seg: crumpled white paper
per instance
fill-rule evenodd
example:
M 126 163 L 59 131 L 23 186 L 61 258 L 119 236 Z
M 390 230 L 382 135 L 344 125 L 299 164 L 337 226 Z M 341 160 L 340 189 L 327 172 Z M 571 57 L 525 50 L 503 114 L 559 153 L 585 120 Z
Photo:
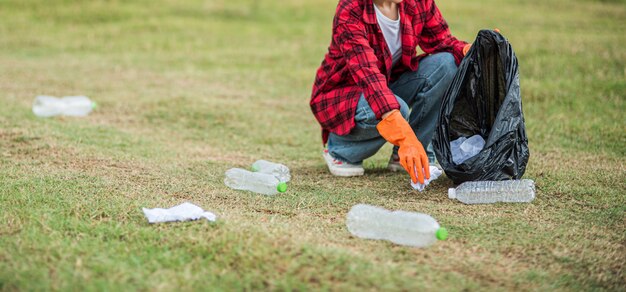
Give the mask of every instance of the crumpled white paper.
M 425 179 L 424 185 L 418 182 L 419 183 L 413 183 L 410 179 L 411 186 L 415 189 L 421 192 L 422 192 L 429 183 L 437 179 L 437 178 L 443 174 L 443 171 L 439 168 L 435 166 L 429 166 L 430 174 L 430 179 Z
M 182 221 L 197 220 L 201 218 L 205 218 L 209 221 L 215 221 L 217 216 L 213 213 L 205 211 L 201 208 L 189 202 L 184 203 L 168 209 L 156 208 L 152 209 L 142 208 L 144 214 L 148 220 L 149 223 L 158 223 L 165 222 Z

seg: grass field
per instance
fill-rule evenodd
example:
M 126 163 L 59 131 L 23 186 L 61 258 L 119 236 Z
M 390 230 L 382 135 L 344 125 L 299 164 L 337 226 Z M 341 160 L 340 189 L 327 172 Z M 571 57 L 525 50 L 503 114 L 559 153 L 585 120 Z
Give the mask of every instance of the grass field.
M 498 27 L 511 42 L 519 58 L 524 108 L 531 152 L 526 177 L 536 180 L 538 195 L 532 204 L 468 206 L 447 199 L 446 189 L 453 183 L 444 176 L 422 193 L 411 191 L 406 175 L 384 171 L 391 148 L 387 146 L 366 163 L 366 176 L 347 179 L 330 176 L 322 159 L 319 128 L 308 106 L 313 78 L 330 41 L 331 23 L 337 0 L 67 1 L 1 0 L 0 5 L 0 290 L 323 290 L 626 290 L 626 5 L 625 1 L 542 0 L 482 1 L 442 0 L 437 1 L 455 36 L 472 42 L 478 29 Z M 357 202 L 430 214 L 450 230 L 450 238 L 427 249 L 408 248 L 381 241 L 367 241 L 351 237 L 345 226 L 345 214 Z M 223 185 L 223 172 L 232 167 L 245 167 L 260 158 L 286 163 L 294 176 L 286 194 L 270 197 L 230 190 Z M 85 94 L 99 103 L 99 108 L 87 118 L 36 118 L 31 111 L 33 98 L 40 94 L 61 96 Z M 169 207 L 188 200 L 218 214 L 218 223 L 196 222 L 149 225 L 141 212 L 141 207 Z

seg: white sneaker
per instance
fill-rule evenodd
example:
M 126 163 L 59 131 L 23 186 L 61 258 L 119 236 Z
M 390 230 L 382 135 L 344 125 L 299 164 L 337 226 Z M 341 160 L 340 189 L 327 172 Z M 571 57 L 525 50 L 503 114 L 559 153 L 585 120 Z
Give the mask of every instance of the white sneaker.
M 338 176 L 350 177 L 351 176 L 360 176 L 364 174 L 364 169 L 361 164 L 352 164 L 335 159 L 330 155 L 327 149 L 324 149 L 323 156 L 328 166 L 329 170 L 333 175 Z

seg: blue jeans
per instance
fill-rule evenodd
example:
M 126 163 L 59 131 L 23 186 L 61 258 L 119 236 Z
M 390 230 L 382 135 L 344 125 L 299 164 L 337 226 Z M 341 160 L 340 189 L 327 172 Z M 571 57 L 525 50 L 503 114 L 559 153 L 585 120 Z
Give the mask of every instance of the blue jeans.
M 417 71 L 403 73 L 399 79 L 388 86 L 396 96 L 402 115 L 409 123 L 421 143 L 426 146 L 428 156 L 431 163 L 435 162 L 435 157 L 432 147 L 431 142 L 439 115 L 443 96 L 450 84 L 457 70 L 453 55 L 449 53 L 438 53 L 427 57 L 421 60 Z M 328 151 L 334 158 L 354 164 L 360 164 L 363 160 L 372 156 L 387 142 L 377 131 L 376 126 L 379 122 L 364 96 L 361 94 L 355 114 L 356 125 L 349 134 L 342 136 L 331 133 L 328 140 Z M 394 147 L 394 153 L 397 153 L 397 147 Z

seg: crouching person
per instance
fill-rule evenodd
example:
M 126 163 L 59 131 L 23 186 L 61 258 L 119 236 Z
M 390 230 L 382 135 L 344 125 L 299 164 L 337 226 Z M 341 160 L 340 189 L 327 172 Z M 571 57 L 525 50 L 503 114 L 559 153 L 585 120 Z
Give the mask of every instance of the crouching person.
M 433 0 L 340 0 L 334 17 L 331 43 L 315 78 L 310 106 L 322 128 L 323 156 L 331 173 L 338 176 L 358 176 L 364 173 L 361 161 L 372 156 L 387 142 L 395 145 L 388 164 L 389 170 L 403 169 L 408 172 L 413 182 L 423 183 L 425 178 L 429 178 L 429 163 L 434 163 L 435 157 L 431 147 L 427 153 L 423 147 L 429 145 L 434 133 L 443 95 L 453 79 L 458 65 L 469 49 L 470 45 L 452 36 L 446 23 Z M 425 53 L 417 56 L 417 45 Z

